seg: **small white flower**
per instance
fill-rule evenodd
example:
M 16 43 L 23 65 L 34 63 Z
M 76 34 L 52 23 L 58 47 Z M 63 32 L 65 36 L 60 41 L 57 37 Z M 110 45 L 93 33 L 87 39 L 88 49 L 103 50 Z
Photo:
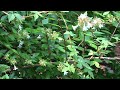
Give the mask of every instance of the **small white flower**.
M 22 48 L 22 46 L 24 43 L 24 41 L 20 41 L 19 46 L 17 47 Z
M 14 66 L 13 70 L 17 70 L 18 69 L 14 64 Z
M 69 73 L 66 71 L 65 70 L 64 75 L 67 75 Z
M 25 31 L 23 31 L 23 35 L 26 36 L 29 34 Z
M 19 44 L 18 48 L 22 48 L 23 47 Z
M 95 18 L 93 21 L 93 24 L 97 24 L 97 20 Z
M 27 35 L 27 39 L 31 38 L 30 37 L 30 35 Z
M 91 28 L 95 30 L 96 28 L 95 27 Z
M 19 30 L 22 30 L 22 26 L 20 24 L 19 26 Z
M 88 22 L 87 24 L 87 28 L 91 28 L 93 25 L 92 24 Z
M 83 30 L 83 31 L 87 31 L 88 30 L 87 25 L 86 27 L 84 23 Z
M 99 24 L 99 28 L 102 28 L 103 26 L 103 24 Z
M 88 17 L 87 16 L 86 14 L 81 14 L 78 18 L 82 19 L 82 20 Z
M 40 34 L 37 38 L 37 39 L 41 39 L 41 35 Z
M 73 30 L 75 31 L 79 25 L 74 26 L 72 25 Z
M 23 45 L 24 43 L 24 41 L 20 41 L 20 45 Z

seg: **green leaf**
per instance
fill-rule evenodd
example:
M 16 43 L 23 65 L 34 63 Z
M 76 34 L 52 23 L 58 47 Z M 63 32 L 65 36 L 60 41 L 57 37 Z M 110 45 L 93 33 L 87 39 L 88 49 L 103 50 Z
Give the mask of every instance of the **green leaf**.
M 108 12 L 104 12 L 103 15 L 105 15 L 109 14 L 110 11 L 106 11 Z
M 111 35 L 111 33 L 107 30 L 109 29 L 105 29 L 101 30 L 101 31 L 106 34 Z
M 78 63 L 77 66 L 78 68 L 82 69 L 83 67 L 81 63 Z
M 8 74 L 4 74 L 6 75 L 2 76 L 2 79 L 9 79 L 9 78 Z
M 74 33 L 70 31 L 67 31 L 63 34 L 67 34 L 71 36 L 74 36 L 76 34 L 72 34 Z
M 38 14 L 34 14 L 34 21 L 36 21 L 38 19 L 39 15 Z
M 89 75 L 94 79 L 94 77 L 93 72 L 89 71 L 88 70 Z
M 113 11 L 113 13 L 114 13 L 116 17 L 120 17 L 120 12 Z
M 7 15 L 5 15 L 1 17 L 1 21 L 5 21 L 7 19 Z
M 69 68 L 68 67 L 64 67 L 62 70 L 62 72 L 65 72 L 69 70 Z
M 15 35 L 12 35 L 12 34 L 8 36 L 13 42 L 15 39 Z
M 39 53 L 33 53 L 32 57 L 30 58 L 34 58 L 38 57 Z
M 61 27 L 59 25 L 52 23 L 50 23 L 50 25 L 58 27 Z
M 5 31 L 1 32 L 2 30 L 0 32 L 1 37 L 3 35 L 8 35 L 10 33 L 7 32 L 3 32 Z
M 113 21 L 112 24 L 113 26 L 117 27 L 118 23 L 117 21 Z
M 80 66 L 80 69 L 83 65 L 85 68 L 91 69 L 89 70 L 94 70 L 87 64 L 86 60 L 85 60 L 80 56 L 79 55 L 78 61 L 78 65 L 76 66 Z M 80 65 L 81 63 L 82 65 Z
M 99 63 L 103 61 L 99 59 L 94 59 L 94 61 L 99 62 Z
M 2 51 L 1 53 L 0 51 L 0 58 L 3 54 Z
M 9 22 L 15 19 L 15 15 L 13 14 L 8 14 L 8 20 Z
M 90 43 L 90 46 L 95 49 L 97 50 L 97 46 L 93 43 Z
M 14 14 L 17 19 L 21 21 L 23 19 L 21 15 L 17 13 Z
M 76 47 L 72 45 L 68 45 L 67 48 L 71 51 L 77 52 L 76 51 Z
M 94 61 L 95 66 L 98 68 L 100 68 L 100 66 L 98 62 Z
M 60 51 L 65 52 L 64 48 L 65 47 L 59 46 L 57 47 Z
M 42 24 L 48 24 L 48 18 L 43 20 L 42 19 Z
M 10 69 L 10 66 L 4 64 L 0 64 L 0 72 L 5 72 Z
M 73 64 L 72 64 L 69 69 L 71 73 L 72 71 L 74 73 L 75 72 L 75 68 Z
M 67 40 L 69 38 L 69 34 L 64 34 L 64 38 Z
M 102 36 L 104 33 L 97 31 L 96 31 L 93 33 L 97 36 Z
M 96 61 L 91 61 L 90 66 L 94 65 L 98 68 L 100 68 L 100 66 L 98 62 Z
M 93 70 L 87 63 L 83 62 L 82 65 L 87 68 L 91 70 Z
M 89 55 L 94 55 L 94 53 L 91 49 L 88 54 Z

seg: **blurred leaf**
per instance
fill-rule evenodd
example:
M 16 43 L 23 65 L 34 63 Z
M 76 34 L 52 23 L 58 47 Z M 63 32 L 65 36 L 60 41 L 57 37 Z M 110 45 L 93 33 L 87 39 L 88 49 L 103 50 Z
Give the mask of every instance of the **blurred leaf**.
M 9 79 L 9 78 L 8 74 L 4 74 L 6 75 L 2 76 L 2 79 Z
M 42 19 L 42 24 L 48 24 L 48 18 L 43 20 Z
M 109 14 L 110 11 L 106 11 L 108 12 L 104 12 L 103 15 L 105 15 Z
M 94 79 L 94 77 L 93 72 L 89 71 L 88 70 L 89 75 Z
M 94 65 L 98 68 L 100 68 L 100 67 L 99 63 L 95 61 L 91 61 L 90 65 L 92 65 L 90 66 Z
M 8 20 L 9 22 L 15 19 L 15 15 L 13 14 L 8 14 Z
M 4 64 L 0 64 L 0 72 L 7 72 L 5 71 L 10 70 L 10 66 Z
M 17 13 L 14 14 L 17 19 L 21 21 L 23 19 L 21 15 Z
M 117 27 L 118 23 L 117 21 L 113 21 L 112 24 L 113 26 Z
M 65 52 L 64 48 L 65 47 L 59 46 L 57 47 L 60 51 Z
M 34 21 L 36 21 L 38 19 L 39 15 L 38 14 L 34 14 Z
M 72 64 L 69 69 L 70 71 L 74 73 L 75 72 L 75 68 L 73 64 Z

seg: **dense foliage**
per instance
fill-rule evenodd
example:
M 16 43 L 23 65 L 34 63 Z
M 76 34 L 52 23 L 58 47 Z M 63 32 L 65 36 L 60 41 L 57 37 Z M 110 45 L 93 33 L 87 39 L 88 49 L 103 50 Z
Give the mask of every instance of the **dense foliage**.
M 120 73 L 119 68 L 120 68 L 119 64 L 119 60 L 116 59 L 114 50 L 116 43 L 118 43 L 120 39 L 120 29 L 119 23 L 120 12 L 118 11 L 61 11 L 1 11 L 0 14 L 0 78 L 3 79 L 85 79 L 108 78 L 119 78 Z M 114 60 L 109 59 L 110 56 Z

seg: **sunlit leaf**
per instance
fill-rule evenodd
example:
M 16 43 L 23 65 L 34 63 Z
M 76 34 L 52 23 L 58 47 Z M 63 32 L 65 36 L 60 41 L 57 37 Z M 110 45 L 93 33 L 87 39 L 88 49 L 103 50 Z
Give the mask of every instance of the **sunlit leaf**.
M 21 21 L 23 19 L 21 15 L 17 13 L 15 14 L 14 14 L 17 19 Z
M 108 12 L 104 12 L 103 15 L 105 15 L 109 14 L 110 11 L 106 11 Z
M 8 20 L 9 22 L 15 19 L 15 15 L 13 14 L 8 14 Z
M 34 21 L 36 21 L 38 19 L 39 15 L 38 14 L 34 14 Z

